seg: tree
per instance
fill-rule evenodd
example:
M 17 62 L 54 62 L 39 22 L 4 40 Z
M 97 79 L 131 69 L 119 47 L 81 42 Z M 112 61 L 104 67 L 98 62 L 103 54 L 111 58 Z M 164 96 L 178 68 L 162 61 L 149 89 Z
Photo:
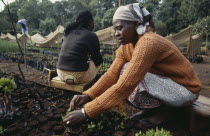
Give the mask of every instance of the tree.
M 112 26 L 112 19 L 115 12 L 117 8 L 113 8 L 111 9 L 110 9 L 105 12 L 103 17 L 101 21 L 102 28 L 104 28 Z
M 168 32 L 168 34 L 177 32 L 181 29 L 176 29 L 177 23 L 177 18 L 178 14 L 177 12 L 179 9 L 181 5 L 181 1 L 183 0 L 163 0 L 161 4 L 160 5 L 159 12 L 157 18 L 157 20 L 161 20 L 161 21 L 166 23 L 167 28 Z
M 153 17 L 153 20 L 157 20 L 158 15 L 160 8 L 160 4 L 159 4 L 161 0 L 148 0 L 144 2 L 143 3 L 144 7 L 148 8 L 147 9 Z
M 0 26 L 0 31 L 5 33 L 9 32 L 13 32 L 13 27 L 12 29 L 11 21 L 14 23 L 15 24 L 18 20 L 18 15 L 17 13 L 19 9 L 19 4 L 18 6 L 17 2 L 12 2 L 14 3 L 11 3 L 8 5 L 9 7 L 12 19 L 12 21 L 11 18 L 9 16 L 6 6 L 2 12 L 0 12 L 0 19 L 1 17 L 0 22 L 1 25 Z
M 207 16 L 210 15 L 210 8 L 209 10 L 210 5 L 210 1 L 208 0 L 184 0 L 181 2 L 181 6 L 179 10 L 178 11 L 178 15 L 177 22 L 178 20 L 177 28 L 179 29 L 184 28 L 195 23 L 197 20 Z
M 113 8 L 118 7 L 118 0 L 91 0 L 89 4 L 89 6 L 94 17 L 97 18 L 98 15 L 100 20 L 99 23 L 100 23 L 102 18 L 103 17 L 105 12 L 110 9 Z M 97 25 L 101 25 L 102 24 L 97 24 Z
M 157 33 L 163 36 L 166 36 L 168 32 L 167 33 L 167 28 L 166 23 L 164 23 L 161 21 L 156 21 L 155 24 L 155 29 Z
M 193 29 L 193 31 L 197 34 L 204 34 L 202 33 L 206 34 L 206 48 L 208 45 L 208 37 L 210 34 L 210 16 L 206 17 L 202 19 L 197 21 L 194 26 Z
M 61 25 L 65 26 L 64 25 L 65 20 L 64 17 L 67 18 L 68 16 L 72 16 L 72 13 L 71 15 L 69 8 L 68 10 L 69 4 L 69 2 L 65 1 L 60 1 L 62 2 L 56 1 L 53 5 L 52 10 L 53 11 L 49 13 L 49 17 L 54 18 L 55 22 L 56 20 L 56 25 Z
M 18 15 L 19 19 L 24 18 L 27 20 L 28 20 L 28 22 L 29 28 L 33 29 L 37 29 L 39 28 L 40 18 L 41 20 L 41 15 L 39 10 L 41 10 L 38 7 L 38 0 L 28 0 L 30 1 L 26 1 L 18 12 Z
M 40 31 L 43 32 L 44 35 L 48 35 L 48 34 L 56 29 L 56 23 L 54 19 L 52 18 L 46 18 L 45 20 L 41 20 L 40 25 Z
M 53 6 L 54 4 L 49 0 L 42 0 L 39 4 L 38 2 L 39 15 L 42 17 L 39 19 L 43 20 L 47 18 L 47 17 L 50 18 L 51 16 L 49 15 L 53 14 L 52 11 Z
M 9 18 L 5 12 L 1 12 L 0 15 L 0 19 L 1 17 L 0 22 L 0 32 L 2 32 L 6 34 L 8 32 L 12 31 L 12 27 L 10 21 L 9 23 Z

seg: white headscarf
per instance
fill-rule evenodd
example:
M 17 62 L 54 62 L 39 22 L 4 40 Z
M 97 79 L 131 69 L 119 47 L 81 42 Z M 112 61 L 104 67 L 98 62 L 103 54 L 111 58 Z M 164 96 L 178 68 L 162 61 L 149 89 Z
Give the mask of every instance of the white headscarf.
M 146 9 L 147 8 L 142 7 L 141 8 L 139 3 L 133 3 L 135 4 L 131 4 L 124 6 L 120 6 L 116 11 L 113 17 L 113 21 L 118 20 L 136 21 L 138 21 L 141 25 L 140 24 L 136 30 L 139 35 L 144 34 L 146 29 L 146 26 L 149 25 L 149 22 L 144 22 L 144 18 L 142 17 L 147 16 L 150 14 Z

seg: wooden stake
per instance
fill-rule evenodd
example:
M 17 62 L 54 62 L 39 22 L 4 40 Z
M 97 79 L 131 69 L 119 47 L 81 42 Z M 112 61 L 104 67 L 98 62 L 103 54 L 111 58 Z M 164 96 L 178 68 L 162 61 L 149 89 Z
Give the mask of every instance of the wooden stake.
M 122 4 L 122 0 L 119 0 L 119 8 Z

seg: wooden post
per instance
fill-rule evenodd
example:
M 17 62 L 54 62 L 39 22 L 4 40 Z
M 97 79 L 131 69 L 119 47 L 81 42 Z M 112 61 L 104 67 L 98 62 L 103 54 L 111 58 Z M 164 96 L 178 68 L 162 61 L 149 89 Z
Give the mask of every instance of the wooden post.
M 192 27 L 191 26 L 188 27 L 191 27 L 190 30 L 190 35 L 188 43 L 187 51 L 187 55 L 193 58 L 194 56 L 194 51 L 192 43 Z
M 205 55 L 207 55 L 208 43 L 208 33 L 206 31 L 206 42 L 205 51 Z
M 27 39 L 26 35 L 27 36 L 24 30 L 24 58 L 25 68 L 27 68 L 26 55 L 26 44 L 27 40 L 26 37 Z
M 119 0 L 119 8 L 122 4 L 122 0 Z

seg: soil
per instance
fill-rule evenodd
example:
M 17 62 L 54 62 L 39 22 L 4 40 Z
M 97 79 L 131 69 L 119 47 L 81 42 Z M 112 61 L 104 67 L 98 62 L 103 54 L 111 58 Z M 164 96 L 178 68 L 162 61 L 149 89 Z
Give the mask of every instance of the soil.
M 62 118 L 65 114 L 72 96 L 76 94 L 76 93 L 59 90 L 39 84 L 33 82 L 22 80 L 18 75 L 14 74 L 8 75 L 0 72 L 0 77 L 13 77 L 17 85 L 17 89 L 14 90 L 14 93 L 6 95 L 6 99 L 2 99 L 5 97 L 2 92 L 0 93 L 1 97 L 0 106 L 1 106 L 0 111 L 0 123 L 4 129 L 3 133 L 6 136 L 27 136 L 25 135 L 32 136 L 48 136 L 53 135 L 62 134 L 64 130 L 64 126 L 62 123 Z
M 51 136 L 55 135 L 84 136 L 134 136 L 136 132 L 140 130 L 145 131 L 153 127 L 147 127 L 143 126 L 137 121 L 130 120 L 125 118 L 131 115 L 138 110 L 132 107 L 127 104 L 124 105 L 124 111 L 127 115 L 126 117 L 115 110 L 113 111 L 106 112 L 94 120 L 88 120 L 81 126 L 69 127 L 65 126 L 62 122 L 62 118 L 66 113 L 71 99 L 76 93 L 58 89 L 53 88 L 46 86 L 48 85 L 47 72 L 39 71 L 28 66 L 26 69 L 24 64 L 21 64 L 21 67 L 24 74 L 26 80 L 20 79 L 20 74 L 18 70 L 17 63 L 10 61 L 0 60 L 0 77 L 12 76 L 15 80 L 18 87 L 13 94 L 7 96 L 7 102 L 3 103 L 3 95 L 4 94 L 0 93 L 0 124 L 4 127 L 4 136 Z M 168 130 L 175 136 L 189 136 L 193 135 L 198 136 L 210 136 L 209 130 L 204 131 L 193 134 L 189 129 L 187 122 L 188 117 L 183 115 L 188 115 L 185 109 L 173 109 L 170 116 L 171 116 L 170 121 L 158 126 L 160 128 L 164 128 Z M 192 63 L 193 66 L 203 84 L 201 94 L 210 97 L 210 56 L 205 56 L 204 62 L 198 64 L 196 63 Z M 99 127 L 101 126 L 106 126 L 103 128 Z M 93 125 L 91 127 L 91 121 Z M 101 124 L 97 123 L 101 122 Z

